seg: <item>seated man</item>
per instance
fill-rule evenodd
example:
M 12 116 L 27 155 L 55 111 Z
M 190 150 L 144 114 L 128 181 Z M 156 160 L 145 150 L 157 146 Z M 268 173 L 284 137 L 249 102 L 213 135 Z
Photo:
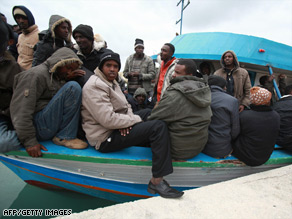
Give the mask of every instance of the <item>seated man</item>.
M 76 138 L 80 113 L 81 97 L 81 87 L 77 82 L 73 81 L 67 82 L 68 76 L 73 77 L 78 75 L 80 70 L 78 69 L 82 63 L 73 51 L 69 48 L 63 47 L 57 51 L 43 63 L 26 71 L 19 74 L 15 77 L 14 91 L 11 103 L 11 114 L 13 123 L 20 141 L 24 146 L 29 155 L 33 157 L 37 157 L 42 156 L 41 149 L 47 150 L 39 141 L 52 139 L 55 144 L 64 146 L 75 149 L 82 149 L 87 147 L 88 144 Z
M 232 152 L 232 148 L 231 141 L 235 139 L 238 135 L 240 131 L 239 114 L 238 110 L 239 106 L 238 100 L 225 92 L 226 86 L 226 80 L 219 76 L 211 75 L 208 79 L 208 83 L 211 89 L 211 98 L 212 96 L 211 105 L 212 113 L 211 122 L 209 126 L 209 130 L 208 141 L 203 151 L 203 153 L 216 158 L 224 158 L 228 156 Z
M 278 145 L 292 150 L 292 85 L 290 85 L 285 88 L 285 95 L 277 102 L 275 104 L 273 108 L 280 116 L 280 130 L 279 135 L 276 142 Z
M 153 194 L 157 193 L 166 198 L 174 198 L 181 197 L 183 193 L 170 187 L 163 177 L 173 172 L 172 162 L 170 152 L 170 141 L 166 125 L 161 121 L 152 121 L 142 122 L 141 118 L 137 115 L 133 114 L 132 110 L 115 79 L 121 66 L 119 55 L 115 53 L 110 52 L 102 55 L 99 67 L 95 71 L 95 75 L 92 75 L 84 86 L 82 94 L 82 110 L 83 128 L 86 134 L 86 137 L 90 144 L 102 153 L 117 151 L 132 146 L 143 146 L 150 144 L 153 155 L 152 158 L 152 177 L 148 186 L 148 192 Z
M 135 92 L 133 97 L 130 95 L 127 96 L 128 101 L 131 105 L 133 112 L 136 112 L 140 110 L 149 108 L 150 112 L 150 106 L 147 105 L 147 102 L 149 102 L 145 99 L 147 98 L 147 94 L 144 88 L 137 88 Z
M 251 100 L 250 110 L 245 110 L 240 113 L 240 130 L 241 130 L 239 135 L 233 144 L 233 155 L 243 162 L 247 165 L 252 166 L 256 166 L 264 164 L 270 157 L 274 149 L 280 128 L 280 117 L 277 112 L 273 110 L 270 106 L 270 102 L 272 94 L 267 90 L 263 88 L 257 87 L 252 87 L 250 90 L 250 102 Z
M 21 145 L 18 139 L 15 131 L 12 126 L 10 115 L 10 111 L 9 107 L 13 92 L 13 88 L 14 76 L 21 72 L 21 69 L 19 65 L 15 60 L 13 56 L 7 51 L 7 47 L 9 39 L 9 31 L 13 32 L 9 28 L 7 24 L 0 20 L 0 80 L 0 152 L 7 152 L 13 150 L 17 150 L 21 148 Z
M 211 102 L 211 94 L 209 86 L 203 81 L 205 80 L 193 76 L 197 70 L 195 62 L 192 60 L 184 59 L 180 59 L 177 63 L 174 70 L 173 78 L 170 82 L 169 86 L 164 93 L 158 105 L 153 110 L 148 120 L 152 120 L 157 119 L 166 122 L 170 133 L 171 141 L 171 154 L 173 159 L 189 159 L 199 154 L 203 149 L 208 139 L 208 127 L 211 120 L 211 116 L 212 114 L 210 106 Z

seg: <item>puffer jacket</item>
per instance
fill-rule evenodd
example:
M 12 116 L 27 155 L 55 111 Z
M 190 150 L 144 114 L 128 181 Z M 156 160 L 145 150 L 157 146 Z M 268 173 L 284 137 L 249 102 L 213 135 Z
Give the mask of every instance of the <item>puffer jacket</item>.
M 273 108 L 280 116 L 280 131 L 276 143 L 281 146 L 289 149 L 292 150 L 292 95 L 286 95 L 288 96 L 283 96 L 278 102 L 277 101 L 273 107 Z
M 211 92 L 209 86 L 201 79 L 194 76 L 179 76 L 170 81 L 171 85 L 166 90 L 158 105 L 153 109 L 151 115 L 147 118 L 150 120 L 161 120 L 167 123 L 171 140 L 171 150 L 172 158 L 177 159 L 186 159 L 194 157 L 202 151 L 208 139 L 208 127 L 210 123 L 212 114 L 210 106 L 211 102 Z
M 221 58 L 220 63 L 222 67 L 222 68 L 215 71 L 214 75 L 217 75 L 224 78 L 226 81 L 227 77 L 227 74 L 225 70 L 224 55 L 229 52 L 229 53 L 233 54 L 234 60 L 234 66 L 235 66 L 231 71 L 233 76 L 234 82 L 234 97 L 238 99 L 240 105 L 249 106 L 250 102 L 250 97 L 249 99 L 250 93 L 251 83 L 248 72 L 244 69 L 240 67 L 236 54 L 232 51 L 228 51 L 224 52 Z
M 26 147 L 33 146 L 39 143 L 36 138 L 36 131 L 32 121 L 35 114 L 43 109 L 58 91 L 66 82 L 58 78 L 58 77 L 55 73 L 57 68 L 77 61 L 81 65 L 82 63 L 72 50 L 64 47 L 58 50 L 42 64 L 32 68 L 30 70 L 19 73 L 15 78 L 14 83 L 14 91 L 11 103 L 11 118 L 16 131 L 21 143 Z
M 42 31 L 39 35 L 39 40 L 40 40 L 36 45 L 34 49 L 33 59 L 32 66 L 36 66 L 42 63 L 56 51 L 56 50 L 65 46 L 70 48 L 72 45 L 71 39 L 72 31 L 72 26 L 70 20 L 58 15 L 53 15 L 50 17 L 49 24 L 49 29 L 45 31 Z M 63 22 L 67 22 L 69 27 L 69 33 L 67 39 L 63 40 L 63 39 L 56 38 L 55 33 L 55 28 Z
M 81 110 L 82 120 L 82 126 L 84 131 L 85 131 L 88 142 L 98 150 L 101 143 L 105 141 L 115 129 L 119 129 L 129 127 L 133 125 L 142 121 L 138 115 L 134 115 L 131 108 L 119 86 L 115 79 L 112 83 L 107 81 L 105 77 L 101 71 L 97 68 L 95 71 L 95 75 L 91 76 L 83 88 L 82 93 L 82 106 Z

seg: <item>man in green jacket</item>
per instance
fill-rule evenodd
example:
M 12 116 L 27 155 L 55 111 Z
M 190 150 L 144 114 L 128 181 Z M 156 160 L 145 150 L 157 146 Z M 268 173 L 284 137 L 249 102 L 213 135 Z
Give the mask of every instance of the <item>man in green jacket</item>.
M 212 114 L 210 106 L 211 102 L 211 92 L 209 87 L 204 80 L 193 76 L 197 71 L 195 63 L 193 60 L 184 59 L 180 59 L 175 67 L 173 78 L 170 82 L 170 86 L 166 90 L 158 105 L 154 108 L 148 120 L 161 120 L 167 123 L 171 140 L 171 153 L 173 159 L 189 159 L 199 154 L 203 149 L 208 139 L 208 128 Z

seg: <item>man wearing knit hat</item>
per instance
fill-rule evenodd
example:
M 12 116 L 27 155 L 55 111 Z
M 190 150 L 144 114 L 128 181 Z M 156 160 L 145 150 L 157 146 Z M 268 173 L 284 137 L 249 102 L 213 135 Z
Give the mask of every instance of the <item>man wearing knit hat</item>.
M 19 26 L 22 31 L 22 32 L 19 36 L 17 45 L 18 55 L 19 53 L 18 59 L 17 61 L 22 68 L 26 70 L 30 69 L 32 66 L 34 47 L 38 41 L 39 40 L 38 35 L 39 31 L 37 25 L 35 25 L 35 21 L 33 16 L 29 9 L 28 9 L 24 6 L 15 6 L 12 11 L 13 16 L 15 20 Z
M 128 93 L 132 95 L 133 96 L 136 90 L 136 89 L 140 87 L 145 89 L 149 97 L 151 92 L 153 91 L 153 87 L 151 86 L 151 82 L 155 77 L 156 73 L 154 65 L 152 58 L 144 54 L 144 43 L 142 39 L 136 39 L 135 42 L 134 47 L 135 53 L 129 56 L 126 61 L 125 67 L 123 72 L 124 76 L 124 77 L 128 78 Z
M 92 27 L 88 25 L 80 24 L 73 31 L 73 37 L 78 45 L 73 46 L 77 55 L 83 63 L 83 66 L 89 70 L 93 73 L 94 71 L 98 66 L 100 62 L 100 58 L 102 54 L 106 52 L 110 52 L 111 50 L 105 48 L 105 44 L 103 40 L 102 43 L 94 41 L 94 36 L 93 29 Z
M 247 165 L 252 166 L 257 166 L 263 164 L 268 160 L 274 149 L 280 128 L 280 117 L 278 113 L 271 108 L 270 103 L 271 97 L 271 93 L 267 90 L 263 88 L 257 87 L 252 87 L 250 90 L 250 102 L 251 100 L 250 110 L 245 110 L 240 113 L 240 133 L 239 135 L 233 144 L 233 155 L 243 162 Z
M 153 155 L 152 160 L 152 177 L 148 186 L 148 192 L 153 194 L 158 193 L 163 197 L 168 198 L 177 198 L 182 196 L 183 192 L 178 191 L 170 187 L 163 177 L 173 172 L 172 162 L 170 152 L 170 141 L 167 127 L 164 122 L 158 120 L 143 122 L 139 115 L 133 114 L 132 110 L 118 84 L 115 79 L 121 66 L 120 62 L 120 58 L 118 54 L 111 52 L 102 54 L 99 67 L 95 71 L 95 75 L 91 76 L 83 88 L 82 93 L 82 110 L 83 128 L 86 134 L 86 137 L 90 145 L 94 146 L 96 150 L 103 153 L 117 151 L 132 146 L 144 146 L 150 144 Z
M 204 148 L 203 153 L 216 158 L 224 158 L 228 156 L 232 151 L 232 147 L 231 143 L 238 135 L 240 131 L 239 114 L 238 107 L 239 109 L 239 103 L 237 99 L 226 93 L 226 80 L 219 76 L 211 75 L 208 79 L 208 83 L 211 89 L 211 105 L 212 113 L 211 122 L 209 128 L 208 141 Z

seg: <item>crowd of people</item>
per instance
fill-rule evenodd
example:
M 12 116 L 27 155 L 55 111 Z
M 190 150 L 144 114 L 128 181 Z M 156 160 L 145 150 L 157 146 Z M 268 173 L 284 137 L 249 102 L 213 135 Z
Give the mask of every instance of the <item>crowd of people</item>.
M 276 143 L 284 148 L 292 149 L 292 85 L 285 85 L 285 76 L 281 76 L 281 91 L 285 95 L 277 101 L 267 87 L 273 77 L 260 79 L 261 85 L 252 87 L 248 72 L 240 66 L 234 51 L 224 51 L 221 60 L 222 67 L 213 73 L 208 62 L 202 62 L 197 70 L 196 62 L 190 59 L 178 59 L 174 57 L 175 47 L 169 43 L 163 44 L 158 59 L 161 66 L 156 70 L 153 59 L 144 53 L 144 41 L 137 38 L 134 43 L 134 53 L 127 58 L 122 77 L 119 73 L 121 66 L 120 55 L 107 48 L 107 43 L 99 34 L 95 34 L 91 26 L 82 23 L 73 29 L 70 20 L 59 15 L 50 16 L 48 29 L 40 33 L 30 10 L 23 6 L 14 6 L 12 13 L 21 33 L 15 33 L 5 19 L 0 20 L 0 108 L 0 152 L 6 152 L 24 147 L 31 157 L 40 157 L 47 148 L 40 143 L 45 140 L 52 140 L 55 144 L 74 149 L 84 149 L 90 145 L 102 153 L 117 151 L 130 146 L 152 147 L 152 177 L 149 182 L 148 193 L 157 193 L 166 198 L 179 198 L 184 193 L 173 188 L 162 178 L 173 172 L 172 161 L 192 158 L 202 152 L 216 158 L 225 158 L 232 154 L 247 165 L 256 166 L 265 163 L 272 153 Z M 71 36 L 76 40 L 75 46 L 71 40 Z

